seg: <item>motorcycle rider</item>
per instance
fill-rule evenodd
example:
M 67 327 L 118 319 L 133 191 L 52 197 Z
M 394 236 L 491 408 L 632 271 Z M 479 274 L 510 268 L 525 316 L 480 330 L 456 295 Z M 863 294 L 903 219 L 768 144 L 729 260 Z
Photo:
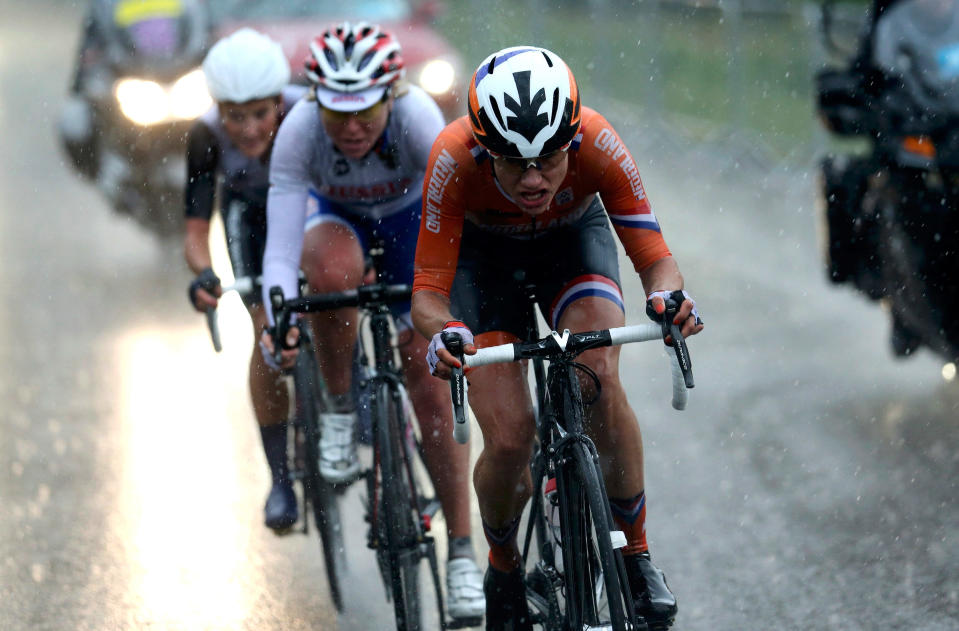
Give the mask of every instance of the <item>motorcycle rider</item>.
M 61 109 L 58 125 L 59 136 L 65 150 L 78 172 L 86 178 L 98 181 L 104 161 L 111 159 L 103 154 L 100 139 L 104 122 L 99 118 L 95 104 L 104 102 L 111 97 L 115 81 L 123 71 L 132 67 L 149 70 L 150 65 L 164 65 L 177 60 L 201 58 L 206 46 L 209 33 L 209 15 L 207 5 L 200 0 L 181 0 L 164 3 L 141 3 L 136 0 L 92 0 L 83 23 L 80 44 L 68 96 Z M 104 187 L 112 186 L 113 182 L 103 182 Z
M 446 126 L 433 146 L 424 189 L 424 209 L 417 250 L 412 315 L 416 328 L 431 340 L 427 359 L 432 373 L 445 379 L 459 362 L 446 349 L 440 335 L 448 331 L 462 335 L 468 355 L 477 347 L 517 341 L 526 331 L 526 284 L 534 283 L 546 321 L 555 330 L 583 331 L 623 326 L 625 318 L 615 244 L 609 226 L 610 219 L 648 294 L 648 305 L 661 315 L 666 293 L 683 290 L 683 278 L 664 241 L 649 204 L 635 162 L 610 124 L 597 112 L 582 106 L 573 74 L 557 54 L 539 47 L 521 46 L 498 51 L 480 63 L 469 85 L 468 114 Z M 531 490 L 529 463 L 536 435 L 528 381 L 520 363 L 507 363 L 474 368 L 470 374 L 470 404 L 483 432 L 483 451 L 475 466 L 474 481 L 491 555 L 485 581 L 487 629 L 498 631 L 532 630 L 517 539 L 519 520 Z M 678 608 L 662 572 L 650 560 L 646 538 L 642 437 L 618 375 L 619 346 L 584 352 L 578 360 L 597 376 L 602 386 L 588 410 L 587 428 L 598 449 L 615 524 L 628 538 L 623 554 L 637 610 L 653 630 L 671 625 Z M 685 337 L 699 332 L 703 327 L 686 292 L 676 319 Z
M 310 97 L 295 106 L 279 130 L 270 171 L 267 244 L 264 259 L 264 301 L 273 285 L 281 286 L 286 296 L 298 295 L 297 271 L 302 267 L 312 292 L 323 293 L 357 288 L 366 276 L 364 254 L 372 238 L 384 240 L 384 269 L 376 270 L 388 283 L 412 283 L 414 251 L 421 209 L 421 186 L 431 145 L 445 123 L 438 107 L 423 90 L 406 82 L 400 45 L 392 35 L 369 23 L 345 23 L 325 31 L 311 43 L 306 72 L 313 85 Z M 447 388 L 431 378 L 421 359 L 428 341 L 411 329 L 408 304 L 393 306 L 402 364 L 423 439 L 424 457 L 446 520 L 450 544 L 447 565 L 447 607 L 451 618 L 480 619 L 485 609 L 480 573 L 473 558 L 469 520 L 468 449 L 452 439 L 452 415 Z M 310 316 L 320 365 L 336 409 L 321 416 L 321 473 L 332 482 L 349 481 L 359 470 L 355 437 L 356 416 L 350 391 L 353 354 L 357 332 L 357 309 L 351 308 Z M 271 362 L 275 340 L 267 329 L 260 339 L 266 355 Z M 296 349 L 283 351 L 283 365 L 293 365 Z M 294 345 L 299 331 L 293 326 L 286 342 Z
M 199 311 L 216 308 L 221 289 L 219 280 L 212 269 L 209 240 L 210 220 L 217 201 L 221 213 L 234 277 L 260 277 L 266 236 L 266 205 L 269 161 L 277 129 L 288 112 L 305 93 L 306 88 L 290 85 L 290 64 L 278 43 L 247 27 L 215 43 L 202 63 L 208 89 L 216 104 L 197 121 L 189 133 L 187 147 L 187 179 L 185 199 L 185 258 L 191 270 L 198 275 L 189 288 L 190 303 Z M 280 372 L 268 366 L 255 345 L 249 364 L 249 385 L 252 401 L 272 479 L 272 487 L 265 505 L 265 524 L 278 531 L 292 526 L 298 518 L 295 494 L 288 475 L 286 450 L 289 401 L 286 385 Z M 262 329 L 268 321 L 258 293 L 243 298 L 256 332 Z
M 876 0 L 857 54 L 845 70 L 827 70 L 819 74 L 819 107 L 834 134 L 872 137 L 875 150 L 865 155 L 833 155 L 822 160 L 829 227 L 829 265 L 834 282 L 850 281 L 871 299 L 885 298 L 892 304 L 890 344 L 895 356 L 910 356 L 924 341 L 916 321 L 908 322 L 908 309 L 925 309 L 934 320 L 941 317 L 931 305 L 898 305 L 907 285 L 921 282 L 926 285 L 918 290 L 926 297 L 941 294 L 941 279 L 935 268 L 950 269 L 950 264 L 918 242 L 913 244 L 925 253 L 910 264 L 916 266 L 909 283 L 891 280 L 893 266 L 883 229 L 894 217 L 877 212 L 891 194 L 898 199 L 895 214 L 911 223 L 905 215 L 922 212 L 924 203 L 936 208 L 940 201 L 921 175 L 926 158 L 913 159 L 898 146 L 905 136 L 932 134 L 936 145 L 949 137 L 941 134 L 955 117 L 959 98 L 955 80 L 959 73 L 959 58 L 955 53 L 959 35 L 959 3 L 955 0 Z M 932 324 L 930 329 L 949 332 L 951 326 L 945 322 Z M 929 227 L 937 213 L 924 213 L 924 221 Z M 936 229 L 945 236 L 948 225 Z M 888 188 L 894 180 L 896 191 Z

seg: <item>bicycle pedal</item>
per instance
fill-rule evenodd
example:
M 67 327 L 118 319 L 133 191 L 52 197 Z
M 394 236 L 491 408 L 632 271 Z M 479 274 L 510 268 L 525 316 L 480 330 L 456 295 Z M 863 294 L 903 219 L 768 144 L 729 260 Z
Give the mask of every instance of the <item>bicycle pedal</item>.
M 454 618 L 449 618 L 444 629 L 458 629 L 475 627 L 479 627 L 483 625 L 483 615 L 478 617 Z

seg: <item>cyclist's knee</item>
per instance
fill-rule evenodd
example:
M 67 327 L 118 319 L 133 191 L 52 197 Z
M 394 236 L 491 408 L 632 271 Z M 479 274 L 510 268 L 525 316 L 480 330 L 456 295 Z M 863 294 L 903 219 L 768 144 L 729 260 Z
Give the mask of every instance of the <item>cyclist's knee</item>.
M 533 443 L 533 432 L 517 431 L 506 431 L 493 434 L 484 431 L 484 456 L 505 468 L 514 467 L 518 469 L 527 466 L 532 453 Z
M 592 371 L 593 375 L 579 370 L 578 375 L 584 398 L 588 400 L 597 397 L 597 388 L 596 379 L 599 383 L 599 395 L 605 398 L 615 398 L 624 394 L 619 374 L 619 352 L 613 352 L 609 349 L 596 349 L 582 355 L 582 362 Z
M 305 242 L 301 259 L 301 264 L 311 288 L 318 293 L 340 291 L 357 287 L 362 283 L 365 263 L 363 253 L 354 237 L 345 234 L 345 229 L 340 229 L 344 234 L 337 233 L 338 226 L 321 226 L 328 229 L 323 231 L 317 230 L 311 231 Z

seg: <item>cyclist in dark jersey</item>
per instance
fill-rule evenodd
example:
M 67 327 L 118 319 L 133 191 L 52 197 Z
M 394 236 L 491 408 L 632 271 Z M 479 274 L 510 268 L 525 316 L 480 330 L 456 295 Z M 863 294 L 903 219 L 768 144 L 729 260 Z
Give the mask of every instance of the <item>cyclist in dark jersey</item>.
M 188 137 L 187 161 L 185 258 L 197 277 L 190 285 L 190 301 L 199 312 L 215 306 L 220 292 L 218 279 L 212 269 L 209 241 L 210 220 L 218 198 L 234 277 L 260 277 L 266 237 L 266 205 L 269 165 L 275 134 L 285 115 L 305 92 L 305 87 L 289 86 L 290 68 L 280 45 L 251 29 L 243 29 L 215 44 L 205 59 L 203 69 L 215 105 L 196 122 Z M 265 506 L 265 524 L 277 531 L 292 526 L 298 517 L 295 495 L 288 474 L 286 457 L 288 393 L 281 373 L 267 366 L 256 346 L 250 359 L 249 384 L 254 411 L 260 429 L 265 455 L 271 471 L 272 487 Z M 243 298 L 257 332 L 268 322 L 258 293 Z M 212 293 L 203 287 L 217 286 Z
M 665 296 L 683 290 L 683 278 L 667 247 L 645 193 L 634 159 L 608 121 L 599 113 L 582 106 L 573 74 L 553 52 L 529 46 L 506 49 L 488 57 L 478 68 L 469 86 L 468 114 L 448 125 L 434 142 L 423 188 L 423 211 L 416 253 L 412 319 L 419 332 L 431 339 L 427 359 L 432 373 L 445 379 L 457 361 L 444 347 L 441 332 L 457 332 L 467 341 L 466 350 L 515 341 L 525 335 L 526 284 L 534 284 L 545 320 L 556 330 L 586 331 L 624 325 L 626 315 L 610 221 L 641 279 L 650 308 L 662 315 Z M 516 530 L 532 484 L 528 467 L 536 434 L 528 383 L 520 363 L 478 367 L 470 372 L 470 402 L 483 433 L 483 451 L 474 469 L 474 483 L 491 553 L 485 580 L 487 629 L 501 631 L 531 630 Z M 652 629 L 665 629 L 672 623 L 678 607 L 661 571 L 651 562 L 646 539 L 642 441 L 637 420 L 628 402 L 618 372 L 619 346 L 583 352 L 579 360 L 599 377 L 600 391 L 584 383 L 596 400 L 587 410 L 587 428 L 599 452 L 614 520 L 627 539 L 623 554 L 637 609 Z M 685 336 L 698 333 L 703 327 L 686 292 L 676 321 Z

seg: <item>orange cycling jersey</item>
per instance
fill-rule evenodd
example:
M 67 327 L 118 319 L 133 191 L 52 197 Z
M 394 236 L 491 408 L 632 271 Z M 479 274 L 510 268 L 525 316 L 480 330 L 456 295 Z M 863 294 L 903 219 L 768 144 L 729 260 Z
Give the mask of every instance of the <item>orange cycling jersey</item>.
M 423 185 L 423 210 L 416 254 L 414 292 L 429 289 L 448 296 L 455 276 L 464 219 L 488 232 L 515 237 L 518 241 L 542 237 L 555 227 L 573 223 L 583 215 L 596 194 L 600 194 L 611 222 L 638 272 L 670 254 L 648 201 L 635 161 L 616 132 L 603 116 L 591 109 L 582 108 L 582 124 L 569 149 L 568 171 L 547 211 L 535 217 L 523 212 L 499 186 L 493 174 L 490 156 L 474 139 L 466 116 L 451 123 L 442 131 L 433 145 Z

